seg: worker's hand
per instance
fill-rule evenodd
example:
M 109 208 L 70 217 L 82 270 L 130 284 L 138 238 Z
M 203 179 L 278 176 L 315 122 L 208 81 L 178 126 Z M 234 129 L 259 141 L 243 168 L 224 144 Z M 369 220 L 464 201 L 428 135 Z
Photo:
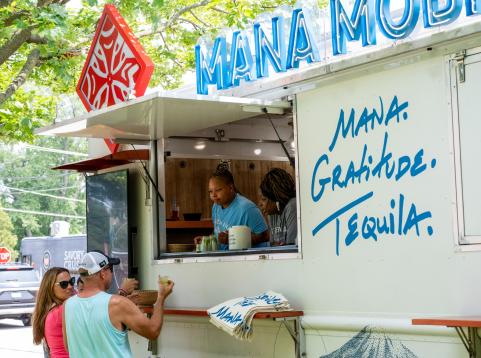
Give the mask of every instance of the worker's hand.
M 218 232 L 218 242 L 222 243 L 223 244 L 227 244 L 229 243 L 228 236 L 228 231 Z
M 120 288 L 122 290 L 126 292 L 128 296 L 129 295 L 132 294 L 133 291 L 138 288 L 139 283 L 138 280 L 137 280 L 133 278 L 124 278 L 124 279 Z
M 173 289 L 174 283 L 173 281 L 169 279 L 168 281 L 164 282 L 163 282 L 159 280 L 159 286 L 158 297 L 157 302 L 163 302 L 171 293 Z

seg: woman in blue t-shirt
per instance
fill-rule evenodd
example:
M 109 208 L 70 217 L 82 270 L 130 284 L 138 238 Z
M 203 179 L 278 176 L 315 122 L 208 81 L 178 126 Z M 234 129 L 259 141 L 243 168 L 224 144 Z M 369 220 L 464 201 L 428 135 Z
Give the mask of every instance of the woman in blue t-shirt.
M 250 227 L 251 233 L 252 247 L 262 247 L 269 246 L 269 241 L 268 228 L 263 216 L 258 207 L 251 201 L 240 194 L 237 190 L 234 183 L 234 179 L 231 173 L 228 169 L 225 163 L 221 163 L 209 179 L 209 194 L 210 198 L 213 202 L 212 211 L 212 219 L 214 227 L 214 233 L 218 241 L 220 250 L 228 250 L 228 231 L 230 227 L 237 225 L 244 225 Z

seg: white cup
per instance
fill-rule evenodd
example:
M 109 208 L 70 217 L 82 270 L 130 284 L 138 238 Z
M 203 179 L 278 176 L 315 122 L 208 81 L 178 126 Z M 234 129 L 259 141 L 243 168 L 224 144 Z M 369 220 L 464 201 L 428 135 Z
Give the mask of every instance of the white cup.
M 228 230 L 229 246 L 229 250 L 237 250 L 246 249 L 251 247 L 251 229 L 247 226 L 240 225 L 238 226 L 233 226 Z

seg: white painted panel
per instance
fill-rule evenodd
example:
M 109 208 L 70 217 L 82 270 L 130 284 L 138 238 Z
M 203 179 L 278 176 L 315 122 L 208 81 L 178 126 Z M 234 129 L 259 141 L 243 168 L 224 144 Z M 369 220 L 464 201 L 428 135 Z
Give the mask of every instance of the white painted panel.
M 458 344 L 440 336 L 423 334 L 426 340 L 396 336 L 396 327 L 389 323 L 398 318 L 403 322 L 410 322 L 411 318 L 432 315 L 480 314 L 481 286 L 477 285 L 481 268 L 480 252 L 455 252 L 452 202 L 455 195 L 450 141 L 451 129 L 444 60 L 441 56 L 420 62 L 412 58 L 403 63 L 393 62 L 377 71 L 360 72 L 348 80 L 341 80 L 297 96 L 297 124 L 299 157 L 300 207 L 302 238 L 302 259 L 167 264 L 152 261 L 151 237 L 140 237 L 142 256 L 140 269 L 142 288 L 154 288 L 157 274 L 168 275 L 176 282 L 173 294 L 167 299 L 170 307 L 210 307 L 231 298 L 256 294 L 270 289 L 284 294 L 294 307 L 305 310 L 305 322 L 311 322 L 313 317 L 341 317 L 347 322 L 358 316 L 355 327 L 346 322 L 345 332 L 349 332 L 345 339 L 315 337 L 316 327 L 308 328 L 309 335 L 307 357 L 318 357 L 337 349 L 366 325 L 385 330 L 387 337 L 405 346 L 419 357 L 429 357 L 430 347 L 436 352 L 442 352 L 442 344 L 449 346 L 441 357 L 463 357 L 464 353 Z M 413 158 L 422 149 L 422 163 L 427 167 L 417 175 L 406 174 L 397 181 L 384 175 L 350 183 L 344 188 L 326 189 L 321 199 L 315 202 L 311 195 L 312 178 L 317 159 L 327 153 L 330 165 L 323 165 L 315 176 L 316 180 L 329 174 L 338 163 L 345 173 L 351 159 L 358 167 L 365 145 L 374 162 L 379 159 L 386 133 L 388 137 L 387 150 L 398 163 L 400 157 Z M 353 137 L 340 138 L 331 153 L 328 148 L 335 132 L 341 110 L 349 114 L 352 108 L 356 113 L 356 123 L 365 108 L 370 112 L 374 108 L 380 112 L 380 99 L 383 103 L 385 117 L 395 95 L 400 103 L 408 103 L 399 120 L 361 130 Z M 394 217 L 394 234 L 379 234 L 377 239 L 357 237 L 348 247 L 345 243 L 349 220 L 357 212 L 361 225 L 364 217 Z M 336 230 L 335 219 L 314 235 L 311 231 L 321 222 L 347 204 L 371 192 L 373 196 L 339 217 L 339 255 L 336 254 Z M 430 214 L 418 223 L 418 235 L 415 224 L 404 233 L 398 234 L 400 196 L 404 197 L 402 227 L 406 227 L 406 218 L 411 206 L 415 204 L 417 215 Z M 202 344 L 204 328 L 185 327 L 175 331 L 179 338 L 195 339 L 197 345 Z M 239 351 L 229 351 L 229 336 L 219 331 L 211 350 L 230 356 Z M 164 338 L 166 357 L 177 357 L 175 347 Z M 283 344 L 293 344 L 287 337 L 280 339 Z M 409 331 L 409 324 L 402 324 L 403 332 Z M 420 334 L 418 327 L 413 327 L 413 335 Z M 165 334 L 172 334 L 167 324 Z M 256 352 L 262 352 L 262 347 L 258 346 Z M 252 356 L 264 356 L 253 352 Z
M 481 308 L 470 295 L 457 293 L 476 290 L 468 286 L 470 272 L 477 271 L 481 268 L 480 260 L 473 260 L 477 255 L 454 254 L 452 202 L 453 194 L 453 173 L 449 152 L 450 118 L 444 62 L 442 57 L 433 59 L 407 65 L 393 63 L 390 70 L 341 82 L 298 96 L 298 122 L 301 189 L 301 209 L 305 259 L 311 271 L 307 274 L 319 273 L 318 288 L 312 289 L 303 305 L 314 308 L 322 296 L 322 308 L 330 311 L 353 312 L 367 312 L 439 314 L 443 313 L 480 312 Z M 394 98 L 407 107 L 400 113 L 400 121 L 395 118 L 386 124 L 363 127 L 353 136 L 339 137 L 333 150 L 329 151 L 342 110 L 348 116 L 354 109 L 357 124 L 365 108 L 368 114 L 375 110 L 380 113 L 382 99 L 385 119 Z M 359 169 L 364 145 L 367 149 L 366 162 L 371 171 L 370 178 L 349 182 L 345 188 L 327 188 L 319 201 L 314 201 L 311 194 L 311 185 L 314 177 L 316 195 L 319 190 L 318 180 L 331 176 L 336 165 L 340 165 L 344 177 L 351 160 Z M 400 158 L 415 161 L 416 153 L 427 167 L 415 176 L 408 173 L 399 179 L 387 178 L 384 166 L 379 177 L 372 175 L 373 168 L 380 157 L 386 135 L 388 139 L 386 150 L 395 161 L 396 174 Z M 365 218 L 387 219 L 390 224 L 392 215 L 394 233 L 382 234 L 376 231 L 377 239 L 362 237 L 360 229 Z M 372 197 L 339 216 L 339 235 L 334 220 L 313 236 L 312 231 L 321 222 L 348 204 L 372 192 Z M 355 214 L 357 214 L 358 236 L 350 245 L 346 245 L 345 240 Z M 415 207 L 418 216 L 427 215 L 418 225 L 406 226 L 409 210 Z M 316 162 L 324 155 L 329 157 L 329 165 L 323 163 L 315 173 Z M 336 255 L 336 237 L 339 241 L 339 255 Z M 402 197 L 403 201 L 402 216 L 399 210 Z M 368 164 L 370 155 L 373 163 Z
M 347 331 L 356 316 L 363 315 L 366 326 L 376 327 L 376 317 L 398 315 L 409 322 L 409 318 L 430 315 L 463 314 L 475 314 L 480 312 L 476 297 L 481 293 L 470 282 L 477 279 L 480 266 L 478 252 L 468 255 L 454 252 L 452 200 L 454 196 L 453 171 L 450 144 L 451 129 L 446 76 L 442 57 L 404 66 L 391 65 L 391 70 L 343 82 L 298 96 L 297 109 L 300 163 L 303 243 L 304 258 L 314 272 L 319 272 L 319 289 L 312 289 L 304 303 L 308 308 L 321 301 L 320 307 L 336 316 L 345 318 Z M 460 357 L 466 354 L 456 335 L 450 339 L 428 336 L 398 337 L 395 327 L 378 327 L 400 350 L 407 349 L 419 357 Z M 353 110 L 355 124 L 375 109 L 385 117 L 394 98 L 406 104 L 399 121 L 391 120 L 389 124 L 361 126 L 359 132 L 338 137 L 335 146 L 331 145 L 343 110 L 346 122 Z M 400 159 L 414 163 L 417 154 L 426 169 L 419 169 L 417 176 L 408 173 L 398 179 L 386 175 L 385 166 L 379 177 L 372 175 L 376 163 L 382 156 L 383 144 L 387 137 L 386 153 L 391 153 L 397 167 Z M 321 332 L 308 328 L 307 347 L 308 355 L 330 353 L 353 342 L 330 330 Z M 324 193 L 319 195 L 319 180 L 335 176 L 337 164 L 342 170 L 341 178 L 345 178 L 351 160 L 358 170 L 366 147 L 366 165 L 370 170 L 370 178 L 357 178 L 343 187 L 326 185 Z M 395 229 L 383 234 L 376 230 L 377 238 L 362 235 L 362 220 L 366 217 L 386 220 Z M 410 228 L 406 226 L 406 215 L 415 204 L 417 215 L 425 214 L 425 218 Z M 383 341 L 369 335 L 366 346 L 375 349 L 383 346 Z M 369 198 L 336 216 L 342 208 L 367 194 Z M 322 222 L 333 215 L 335 219 L 314 234 L 313 230 Z M 358 236 L 348 245 L 345 240 L 349 231 L 357 232 Z M 330 161 L 321 163 L 316 170 L 316 163 L 324 154 Z M 405 199 L 402 219 L 399 209 L 401 197 Z M 358 231 L 353 229 L 357 221 Z
M 254 321 L 255 334 L 252 341 L 239 341 L 210 324 L 207 318 L 186 320 L 184 316 L 180 318 L 168 316 L 165 321 L 158 343 L 158 356 L 163 357 L 188 358 L 263 357 L 290 358 L 295 356 L 293 348 L 292 339 L 284 325 L 280 322 L 268 321 Z M 133 357 L 142 357 L 147 355 L 147 340 L 133 333 L 129 333 L 130 342 L 133 347 Z

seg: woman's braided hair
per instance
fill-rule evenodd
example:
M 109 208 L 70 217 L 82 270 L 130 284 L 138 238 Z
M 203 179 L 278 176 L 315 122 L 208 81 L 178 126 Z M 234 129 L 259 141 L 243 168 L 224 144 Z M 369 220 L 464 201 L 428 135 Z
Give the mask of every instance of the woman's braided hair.
M 232 184 L 236 193 L 239 193 L 235 185 L 233 176 L 229 169 L 229 165 L 228 162 L 220 162 L 217 166 L 215 171 L 212 173 L 211 178 L 216 178 L 221 180 L 222 181 L 226 184 Z
M 292 198 L 296 197 L 296 187 L 295 182 L 291 175 L 283 169 L 277 168 L 273 168 L 265 175 L 260 185 L 260 189 L 263 196 L 270 200 L 274 202 L 279 202 L 280 211 L 282 211 L 289 201 Z

